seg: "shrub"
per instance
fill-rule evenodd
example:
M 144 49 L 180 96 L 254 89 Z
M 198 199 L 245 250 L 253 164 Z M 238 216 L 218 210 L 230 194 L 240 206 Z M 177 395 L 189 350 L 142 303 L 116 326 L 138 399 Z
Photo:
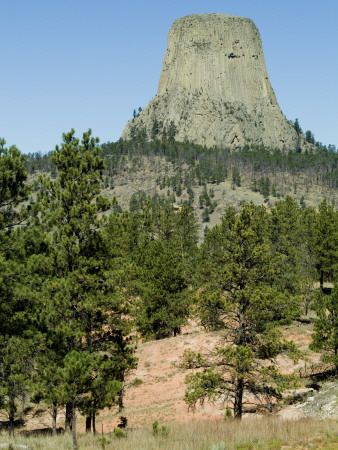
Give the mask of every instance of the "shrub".
M 224 414 L 224 420 L 228 420 L 228 419 L 232 418 L 232 412 L 230 408 L 230 407 L 227 406 Z
M 165 437 L 169 435 L 169 433 L 170 430 L 168 426 L 162 426 L 160 429 L 160 434 L 164 437 Z
M 159 428 L 158 425 L 158 421 L 154 421 L 152 425 L 153 433 L 154 436 L 158 435 Z
M 101 446 L 103 450 L 105 450 L 105 446 L 111 443 L 110 439 L 109 441 L 105 436 L 100 436 L 98 439 L 99 443 Z
M 134 379 L 131 384 L 132 384 L 133 387 L 136 387 L 141 385 L 142 383 L 143 385 L 143 380 L 140 380 L 142 379 L 136 377 L 135 379 L 134 377 Z
M 163 437 L 167 437 L 169 435 L 169 431 L 170 431 L 169 427 L 164 425 L 160 427 L 159 426 L 158 421 L 154 421 L 152 425 L 153 433 L 154 436 L 158 436 L 159 435 Z
M 124 431 L 120 428 L 115 428 L 114 433 L 113 433 L 116 438 L 125 438 L 126 436 L 126 432 Z

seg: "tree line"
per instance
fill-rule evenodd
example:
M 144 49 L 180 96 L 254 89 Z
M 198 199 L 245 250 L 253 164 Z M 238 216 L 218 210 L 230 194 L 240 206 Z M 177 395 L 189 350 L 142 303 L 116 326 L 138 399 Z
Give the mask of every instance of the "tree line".
M 325 200 L 317 208 L 299 207 L 291 197 L 278 201 L 273 209 L 244 203 L 239 212 L 229 206 L 219 226 L 206 231 L 204 242 L 198 247 L 196 218 L 188 201 L 177 211 L 165 197 L 136 199 L 128 212 L 116 207 L 116 201 L 103 197 L 101 191 L 109 159 L 107 146 L 101 149 L 89 129 L 80 141 L 72 129 L 48 157 L 54 172 L 38 174 L 36 199 L 27 201 L 34 187 L 28 181 L 27 163 L 31 160 L 14 147 L 6 148 L 2 139 L 0 153 L 0 324 L 0 407 L 8 416 L 9 429 L 13 433 L 16 420 L 27 412 L 28 403 L 40 404 L 50 411 L 55 433 L 58 410 L 65 408 L 65 428 L 73 433 L 73 448 L 77 448 L 76 423 L 77 411 L 86 416 L 86 430 L 95 430 L 95 418 L 101 409 L 117 404 L 123 408 L 124 381 L 129 371 L 136 367 L 134 335 L 147 339 L 161 339 L 179 334 L 189 317 L 194 317 L 208 330 L 223 330 L 225 344 L 208 355 L 185 352 L 184 363 L 187 367 L 203 367 L 203 371 L 188 376 L 185 401 L 192 408 L 198 402 L 223 396 L 237 418 L 242 416 L 245 391 L 249 391 L 268 406 L 281 398 L 282 392 L 291 379 L 280 374 L 274 363 L 275 357 L 282 352 L 297 360 L 300 355 L 294 344 L 282 339 L 280 328 L 313 308 L 318 311 L 312 347 L 323 352 L 323 358 L 338 369 L 337 302 L 337 211 Z M 168 142 L 168 151 L 162 144 L 158 146 L 180 160 L 197 157 L 197 150 L 184 156 L 185 147 Z M 204 191 L 201 203 L 210 207 L 212 193 Z M 333 282 L 333 291 L 327 294 L 325 281 Z M 239 174 L 233 170 L 234 182 L 240 183 Z M 112 147 L 123 149 L 126 144 L 121 141 Z M 317 280 L 321 289 L 313 289 Z
M 228 149 L 207 148 L 196 144 L 177 142 L 173 139 L 162 138 L 149 141 L 140 133 L 130 141 L 120 140 L 114 143 L 106 143 L 102 145 L 102 155 L 105 161 L 105 177 L 109 184 L 113 186 L 113 178 L 117 175 L 121 175 L 127 168 L 128 161 L 135 161 L 142 157 L 164 157 L 167 161 L 172 163 L 175 169 L 175 176 L 159 175 L 157 183 L 161 188 L 171 187 L 175 193 L 183 189 L 188 189 L 197 184 L 202 185 L 208 182 L 219 183 L 225 180 L 232 172 L 234 168 L 248 177 L 255 189 L 261 177 L 265 178 L 269 176 L 271 185 L 276 184 L 276 190 L 279 191 L 290 182 L 283 178 L 288 175 L 295 179 L 302 179 L 307 188 L 313 186 L 321 188 L 336 189 L 338 185 L 338 158 L 335 146 L 314 146 L 312 151 L 299 152 L 295 151 L 283 152 L 277 149 L 270 149 L 263 146 L 257 146 L 247 145 L 235 152 Z M 30 175 L 44 170 L 55 176 L 55 167 L 50 158 L 50 153 L 43 155 L 36 153 L 27 155 L 26 167 Z M 138 166 L 133 164 L 133 170 L 136 171 Z

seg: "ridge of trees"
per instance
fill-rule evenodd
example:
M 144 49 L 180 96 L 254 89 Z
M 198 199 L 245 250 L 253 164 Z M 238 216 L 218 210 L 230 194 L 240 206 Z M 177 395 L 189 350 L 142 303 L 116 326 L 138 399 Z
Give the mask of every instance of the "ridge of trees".
M 138 136 L 129 141 L 120 140 L 114 143 L 107 143 L 102 145 L 102 155 L 105 160 L 105 176 L 107 180 L 111 180 L 126 169 L 127 160 L 136 161 L 142 157 L 163 157 L 174 165 L 176 173 L 174 176 L 160 175 L 157 181 L 160 187 L 171 187 L 175 192 L 183 188 L 187 188 L 197 184 L 202 185 L 207 182 L 218 183 L 227 178 L 230 172 L 234 169 L 240 171 L 236 176 L 237 182 L 241 172 L 249 173 L 253 183 L 269 173 L 288 173 L 293 176 L 297 176 L 302 173 L 307 173 L 307 183 L 314 185 L 336 189 L 338 185 L 338 155 L 334 146 L 313 147 L 317 150 L 301 152 L 293 151 L 286 153 L 276 149 L 270 149 L 263 146 L 251 146 L 247 145 L 235 151 L 227 149 L 208 148 L 195 144 L 164 140 L 147 141 L 144 137 Z M 51 161 L 49 155 L 29 154 L 27 158 L 26 167 L 30 174 L 40 171 L 49 172 L 55 175 L 55 167 Z

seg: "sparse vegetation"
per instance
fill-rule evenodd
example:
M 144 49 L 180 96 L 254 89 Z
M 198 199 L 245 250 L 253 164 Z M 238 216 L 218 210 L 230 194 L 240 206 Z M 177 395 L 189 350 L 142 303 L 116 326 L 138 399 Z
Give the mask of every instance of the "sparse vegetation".
M 114 431 L 114 437 L 119 439 L 121 438 L 125 438 L 126 436 L 126 432 L 123 430 L 119 428 L 116 428 Z
M 132 386 L 135 387 L 139 386 L 143 384 L 143 381 L 139 378 L 136 377 L 132 382 Z

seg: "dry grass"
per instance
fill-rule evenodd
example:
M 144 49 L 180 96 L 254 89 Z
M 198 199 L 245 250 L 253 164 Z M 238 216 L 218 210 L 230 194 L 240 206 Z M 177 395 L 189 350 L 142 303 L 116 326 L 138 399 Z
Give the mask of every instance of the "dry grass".
M 135 450 L 153 450 L 157 449 L 186 450 L 261 449 L 334 449 L 338 449 L 338 419 L 324 420 L 303 420 L 284 421 L 275 417 L 248 418 L 240 422 L 232 420 L 208 422 L 194 421 L 184 425 L 176 424 L 169 424 L 170 431 L 168 436 L 153 436 L 151 426 L 129 431 L 126 438 L 117 438 L 113 436 L 105 436 L 108 441 L 104 449 Z M 72 448 L 71 436 L 66 435 L 54 437 L 35 437 L 25 438 L 18 435 L 15 438 L 15 443 L 25 444 L 34 449 L 54 449 L 63 450 Z M 79 449 L 98 449 L 103 448 L 99 440 L 100 436 L 84 435 L 79 435 Z M 0 444 L 9 440 L 3 434 L 0 438 Z

